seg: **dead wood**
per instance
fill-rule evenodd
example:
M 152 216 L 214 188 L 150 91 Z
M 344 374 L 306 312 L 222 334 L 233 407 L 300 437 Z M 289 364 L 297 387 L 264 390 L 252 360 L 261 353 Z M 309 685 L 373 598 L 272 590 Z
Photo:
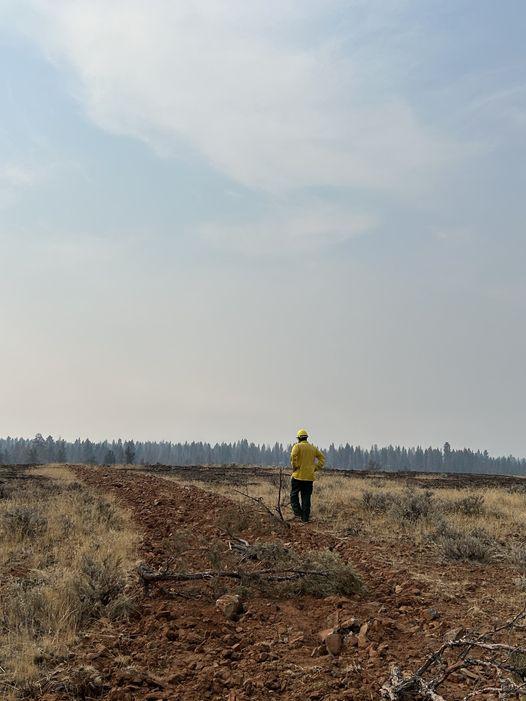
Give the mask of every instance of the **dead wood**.
M 138 573 L 143 581 L 149 583 L 164 581 L 170 581 L 181 582 L 214 579 L 218 577 L 222 578 L 243 579 L 263 579 L 267 581 L 288 581 L 304 577 L 315 576 L 326 578 L 333 576 L 332 572 L 313 569 L 295 569 L 291 568 L 283 569 L 273 569 L 269 568 L 250 572 L 235 570 L 209 570 L 198 572 L 176 572 L 165 570 L 156 572 L 150 569 L 146 565 L 142 564 L 138 566 Z
M 438 649 L 429 655 L 414 673 L 403 673 L 399 667 L 394 667 L 380 691 L 381 698 L 391 701 L 406 701 L 410 699 L 418 699 L 424 701 L 446 701 L 437 690 L 452 674 L 474 668 L 480 670 L 480 674 L 493 674 L 494 679 L 482 688 L 475 688 L 464 697 L 463 701 L 467 701 L 484 693 L 496 693 L 500 699 L 516 698 L 526 691 L 524 662 L 515 662 L 516 656 L 522 656 L 522 661 L 526 655 L 526 647 L 494 641 L 495 636 L 505 631 L 523 630 L 526 609 L 523 609 L 509 620 L 480 635 L 464 636 L 458 639 L 445 641 Z M 448 662 L 445 658 L 447 653 L 454 650 L 459 653 L 453 662 Z M 476 676 L 476 683 L 489 680 Z M 430 676 L 433 669 L 434 675 Z
M 267 505 L 261 497 L 255 497 L 243 491 L 233 488 L 233 491 L 253 501 L 263 508 L 265 512 L 269 514 L 274 519 L 287 528 L 290 528 L 290 524 L 286 521 L 282 512 L 281 505 L 282 473 L 280 470 L 280 478 L 278 492 L 279 495 L 277 504 L 274 510 Z

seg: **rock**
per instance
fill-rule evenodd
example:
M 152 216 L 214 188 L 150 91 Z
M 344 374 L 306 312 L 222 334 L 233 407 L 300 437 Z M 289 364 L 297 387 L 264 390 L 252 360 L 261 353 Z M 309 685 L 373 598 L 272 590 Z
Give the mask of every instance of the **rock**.
M 424 618 L 428 621 L 432 621 L 436 620 L 439 616 L 439 614 L 437 610 L 433 608 L 428 608 L 424 613 Z
M 225 594 L 216 600 L 216 608 L 221 611 L 226 618 L 233 621 L 236 620 L 243 613 L 244 609 L 241 599 L 238 595 L 230 594 Z
M 318 646 L 317 646 L 312 650 L 311 657 L 320 657 L 328 654 L 325 646 L 324 645 L 320 645 Z
M 360 629 L 360 623 L 353 617 L 345 620 L 339 625 L 338 630 L 341 634 L 346 634 L 350 632 L 359 633 Z
M 271 643 L 267 641 L 260 641 L 254 645 L 254 648 L 260 651 L 270 652 L 270 651 L 272 647 Z
M 460 627 L 459 628 L 455 628 L 448 630 L 445 634 L 445 640 L 450 641 L 458 640 L 459 639 L 464 636 L 466 632 L 464 628 Z
M 318 636 L 321 642 L 324 642 L 326 637 L 331 634 L 335 632 L 335 628 L 331 627 L 331 628 L 324 629 L 319 632 Z
M 288 646 L 293 649 L 296 648 L 301 647 L 301 646 L 304 641 L 304 633 L 300 633 L 296 635 L 289 638 L 288 642 Z
M 343 645 L 343 639 L 340 633 L 332 633 L 326 637 L 325 641 L 325 645 L 328 651 L 331 655 L 335 656 L 339 655 L 342 649 Z
M 339 655 L 343 646 L 343 636 L 339 633 L 337 629 L 333 628 L 322 630 L 319 634 L 320 639 L 324 645 L 326 649 L 331 655 L 335 656 Z
M 369 626 L 368 627 L 368 623 L 364 623 L 360 628 L 360 630 L 357 637 L 358 641 L 358 647 L 360 648 L 364 648 L 367 646 L 367 642 L 366 638 Z

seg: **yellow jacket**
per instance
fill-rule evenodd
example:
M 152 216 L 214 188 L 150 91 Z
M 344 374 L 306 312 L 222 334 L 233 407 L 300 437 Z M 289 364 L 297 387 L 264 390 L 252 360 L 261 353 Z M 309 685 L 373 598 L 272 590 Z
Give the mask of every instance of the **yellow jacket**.
M 315 479 L 315 473 L 319 470 L 323 468 L 325 461 L 325 457 L 317 447 L 306 441 L 300 441 L 293 446 L 291 453 L 290 460 L 293 470 L 292 477 L 299 480 L 311 481 Z

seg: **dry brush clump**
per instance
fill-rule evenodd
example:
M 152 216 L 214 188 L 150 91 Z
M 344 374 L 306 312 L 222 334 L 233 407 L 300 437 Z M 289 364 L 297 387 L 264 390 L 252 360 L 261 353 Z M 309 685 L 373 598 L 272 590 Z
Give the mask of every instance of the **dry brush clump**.
M 391 667 L 389 677 L 380 689 L 380 697 L 388 701 L 446 701 L 451 698 L 458 698 L 458 691 L 452 697 L 448 684 L 458 673 L 468 680 L 469 688 L 464 690 L 463 701 L 478 697 L 485 699 L 523 699 L 526 692 L 526 648 L 521 645 L 526 617 L 524 608 L 507 621 L 481 633 L 462 631 L 448 638 L 427 657 L 414 672 L 405 672 L 398 666 Z
M 237 591 L 245 596 L 258 593 L 277 597 L 307 594 L 321 597 L 335 594 L 350 595 L 363 590 L 362 582 L 350 563 L 342 559 L 339 554 L 328 550 L 319 550 L 303 553 L 277 542 L 267 542 L 251 545 L 241 538 L 233 537 L 226 548 L 224 541 L 218 540 L 211 543 L 203 554 L 211 565 L 211 569 L 187 571 L 176 558 L 164 569 L 154 571 L 142 563 L 137 569 L 147 594 L 154 584 L 172 583 L 178 588 L 171 594 L 184 595 L 180 588 L 184 583 L 209 582 L 214 598 L 228 591 L 228 581 L 236 583 Z
M 102 616 L 114 618 L 129 613 L 133 607 L 133 600 L 128 591 L 128 576 L 134 551 L 135 536 L 126 515 L 112 502 L 92 494 L 63 469 L 40 468 L 29 478 L 26 472 L 23 479 L 11 478 L 7 494 L 0 503 L 0 666 L 5 671 L 0 680 L 0 698 L 16 697 L 19 690 L 41 676 L 43 665 L 65 652 L 81 627 Z
M 482 528 L 473 528 L 469 530 L 458 530 L 443 522 L 439 527 L 428 535 L 429 540 L 437 544 L 445 557 L 452 560 L 467 561 L 486 563 L 492 562 L 497 553 L 497 542 Z
M 406 527 L 410 524 L 418 523 L 424 527 L 425 540 L 436 545 L 447 559 L 488 563 L 494 558 L 497 548 L 496 540 L 483 528 L 475 526 L 458 528 L 448 520 L 448 514 L 461 514 L 468 517 L 479 516 L 484 513 L 484 497 L 480 495 L 471 495 L 455 500 L 437 499 L 431 490 L 408 488 L 400 493 L 394 493 L 363 491 L 362 500 L 364 507 L 374 511 L 388 513 L 392 520 Z
M 526 530 L 521 516 L 526 509 L 525 495 L 522 491 L 510 493 L 506 489 L 492 488 L 462 496 L 457 489 L 447 488 L 432 490 L 419 487 L 400 487 L 395 485 L 390 489 L 363 489 L 358 505 L 358 512 L 368 520 L 369 532 L 379 534 L 381 526 L 383 534 L 403 534 L 419 542 L 436 545 L 437 553 L 448 559 L 486 563 L 499 560 L 518 566 L 522 571 L 526 570 L 526 552 L 522 545 Z
M 260 563 L 264 569 L 287 570 L 308 573 L 303 576 L 293 580 L 283 582 L 278 593 L 291 595 L 300 594 L 310 594 L 316 596 L 328 596 L 334 594 L 347 595 L 354 594 L 362 590 L 363 586 L 361 580 L 354 570 L 351 564 L 343 560 L 338 553 L 325 549 L 310 551 L 303 553 L 298 552 L 294 548 L 274 542 L 251 545 L 246 551 L 248 557 Z M 276 589 L 272 586 L 271 590 L 276 594 Z M 322 577 L 317 573 L 324 573 Z

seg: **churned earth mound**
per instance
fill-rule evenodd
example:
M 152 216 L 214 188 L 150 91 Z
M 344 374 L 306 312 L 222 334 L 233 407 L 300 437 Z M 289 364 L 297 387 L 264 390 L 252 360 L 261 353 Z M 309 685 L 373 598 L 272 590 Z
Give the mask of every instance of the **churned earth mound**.
M 124 620 L 101 619 L 59 663 L 48 669 L 40 684 L 39 699 L 177 700 L 223 699 L 242 701 L 276 698 L 287 700 L 376 699 L 394 664 L 413 671 L 443 640 L 485 623 L 487 627 L 511 614 L 520 597 L 509 570 L 499 563 L 481 564 L 446 563 L 424 558 L 413 568 L 411 543 L 400 541 L 396 552 L 391 541 L 385 545 L 351 534 L 345 537 L 316 530 L 316 524 L 291 523 L 289 528 L 243 504 L 220 495 L 155 476 L 115 469 L 76 467 L 76 474 L 91 490 L 109 495 L 130 514 L 141 537 L 137 559 L 147 572 L 190 573 L 286 569 L 280 559 L 293 551 L 297 570 L 301 561 L 334 567 L 348 583 L 354 571 L 360 579 L 347 588 L 320 579 L 319 587 L 310 580 L 263 582 L 249 576 L 242 581 L 215 576 L 187 581 L 160 581 L 145 588 L 138 573 L 134 587 L 135 607 Z M 440 689 L 446 699 L 462 699 L 476 685 L 478 672 L 460 666 Z M 236 603 L 233 609 L 215 603 L 227 593 Z M 249 550 L 241 553 L 231 544 L 247 542 Z

